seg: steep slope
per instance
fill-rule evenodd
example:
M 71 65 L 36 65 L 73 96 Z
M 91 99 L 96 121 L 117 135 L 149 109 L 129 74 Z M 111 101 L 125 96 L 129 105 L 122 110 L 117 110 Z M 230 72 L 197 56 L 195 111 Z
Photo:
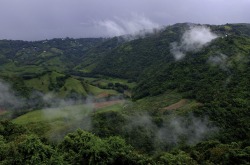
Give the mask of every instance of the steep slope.
M 210 100 L 209 95 L 212 97 L 215 94 L 209 93 L 210 89 L 216 91 L 224 89 L 226 92 L 232 83 L 243 83 L 242 85 L 249 81 L 249 76 L 247 76 L 249 71 L 249 65 L 250 39 L 245 37 L 230 36 L 226 38 L 219 38 L 212 42 L 210 46 L 204 48 L 198 52 L 188 52 L 184 60 L 176 61 L 166 61 L 155 64 L 144 72 L 140 77 L 138 86 L 135 93 L 143 94 L 144 96 L 149 95 L 154 95 L 163 92 L 167 89 L 178 89 L 183 92 L 191 92 L 189 97 L 195 97 L 201 101 L 206 101 Z M 207 94 L 206 98 L 201 98 L 205 96 L 198 96 L 205 89 Z
M 220 140 L 225 141 L 245 140 L 249 138 L 249 122 L 248 124 L 250 113 L 250 87 L 248 84 L 250 81 L 250 40 L 249 36 L 237 28 L 239 27 L 245 26 L 246 33 L 250 26 L 241 25 L 225 26 L 220 26 L 216 29 L 216 26 L 211 28 L 218 31 L 221 36 L 213 41 L 207 46 L 196 52 L 186 52 L 186 57 L 178 61 L 162 61 L 146 69 L 140 76 L 137 87 L 134 92 L 134 98 L 136 99 L 147 96 L 157 95 L 168 90 L 176 90 L 182 94 L 184 98 L 191 98 L 203 103 L 203 107 L 197 109 L 193 112 L 203 116 L 207 116 L 217 124 L 221 129 L 221 133 Z M 232 30 L 224 30 L 229 28 L 230 26 Z
M 171 43 L 179 39 L 182 33 L 188 28 L 188 24 L 179 24 L 172 26 L 168 27 L 164 30 L 159 31 L 147 36 L 143 38 L 136 39 L 125 43 L 117 47 L 105 55 L 94 70 L 95 73 L 105 74 L 106 75 L 126 78 L 130 78 L 135 79 L 139 75 L 147 68 L 154 63 L 163 59 L 173 60 L 173 57 L 171 56 L 166 57 L 166 55 L 170 53 L 170 43 Z
M 249 37 L 249 24 L 231 24 L 215 26 L 209 25 L 201 25 L 186 23 L 181 24 L 176 24 L 165 28 L 143 38 L 136 39 L 125 43 L 119 46 L 119 45 L 110 51 L 108 52 L 104 52 L 103 58 L 96 62 L 93 72 L 96 73 L 119 77 L 136 79 L 145 69 L 149 68 L 152 64 L 156 65 L 176 61 L 171 53 L 171 49 L 173 48 L 172 44 L 176 42 L 181 42 L 183 34 L 184 33 L 191 28 L 197 26 L 204 26 L 210 28 L 212 32 L 222 37 L 228 35 L 232 36 L 236 36 Z
M 103 60 L 98 63 L 99 65 L 94 69 L 94 73 L 129 78 L 137 81 L 137 85 L 133 93 L 133 98 L 137 100 L 144 97 L 158 95 L 173 90 L 177 91 L 182 94 L 183 98 L 189 98 L 194 99 L 203 104 L 203 106 L 195 109 L 193 113 L 203 116 L 208 116 L 222 131 L 219 139 L 225 142 L 229 142 L 249 139 L 250 131 L 249 119 L 250 113 L 250 87 L 248 84 L 250 81 L 250 28 L 249 24 L 230 24 L 214 26 L 209 24 L 205 26 L 210 28 L 212 33 L 218 35 L 213 40 L 199 47 L 199 43 L 190 44 L 185 37 L 193 37 L 187 32 L 194 27 L 205 27 L 201 25 L 187 24 L 178 24 L 166 28 L 161 32 L 142 39 L 133 40 L 115 48 L 104 56 Z M 204 38 L 210 34 L 202 35 L 200 33 L 194 33 L 195 37 L 200 35 Z M 181 58 L 175 58 L 175 52 L 181 54 Z M 189 47 L 191 46 L 195 48 L 198 46 L 197 50 Z M 194 41 L 188 40 L 192 43 Z

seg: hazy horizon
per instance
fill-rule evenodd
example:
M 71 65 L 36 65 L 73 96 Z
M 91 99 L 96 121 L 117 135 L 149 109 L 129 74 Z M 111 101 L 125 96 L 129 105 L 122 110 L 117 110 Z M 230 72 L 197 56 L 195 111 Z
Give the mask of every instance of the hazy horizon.
M 214 25 L 230 23 L 250 23 L 250 12 L 249 8 L 250 4 L 250 0 L 233 1 L 235 0 L 205 0 L 207 1 L 191 0 L 184 1 L 178 0 L 174 1 L 168 0 L 159 0 L 155 1 L 149 0 L 136 0 L 132 1 L 118 0 L 120 1 L 110 0 L 103 1 L 99 0 L 74 0 L 70 1 L 66 0 L 25 0 L 21 1 L 17 0 L 1 0 L 0 13 L 0 18 L 1 22 L 0 31 L 0 39 L 25 40 L 40 40 L 56 38 L 85 38 L 108 37 L 118 36 L 128 34 L 135 34 L 141 30 L 149 30 L 178 23 L 183 23 L 188 22 L 202 24 L 214 24 Z

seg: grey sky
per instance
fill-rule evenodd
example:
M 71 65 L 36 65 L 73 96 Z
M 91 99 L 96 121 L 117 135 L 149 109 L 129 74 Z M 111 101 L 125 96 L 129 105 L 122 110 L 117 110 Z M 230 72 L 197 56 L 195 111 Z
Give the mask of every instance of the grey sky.
M 38 40 L 65 37 L 72 37 L 76 38 L 85 37 L 90 37 L 109 36 L 120 35 L 128 33 L 134 33 L 138 30 L 156 28 L 160 26 L 183 22 L 203 23 L 214 24 L 237 23 L 250 23 L 250 0 L 0 0 L 0 39 L 11 39 Z

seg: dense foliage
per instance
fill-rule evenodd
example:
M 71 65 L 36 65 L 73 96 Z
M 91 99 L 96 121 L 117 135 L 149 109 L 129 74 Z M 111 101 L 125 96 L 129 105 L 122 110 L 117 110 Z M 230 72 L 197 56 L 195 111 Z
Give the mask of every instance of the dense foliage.
M 0 82 L 1 91 L 7 92 L 10 88 L 14 90 L 10 95 L 2 96 L 0 102 L 0 164 L 7 164 L 248 164 L 250 159 L 250 100 L 250 24 L 205 25 L 218 37 L 197 50 L 186 50 L 184 58 L 177 60 L 173 54 L 173 43 L 179 43 L 183 41 L 183 34 L 192 27 L 198 25 L 183 23 L 185 24 L 176 24 L 139 38 L 129 41 L 122 37 L 117 37 L 109 39 L 56 39 L 32 42 L 24 41 L 12 41 L 4 40 L 0 41 L 0 78 L 9 83 L 10 87 Z M 61 116 L 52 124 L 59 125 L 56 131 L 63 135 L 62 139 L 52 140 L 44 135 L 53 126 L 47 120 L 20 125 L 2 119 L 13 119 L 35 109 L 55 106 L 62 102 L 53 98 L 45 99 L 50 92 L 54 93 L 58 98 L 79 101 L 89 104 L 89 95 L 94 103 L 102 102 L 103 100 L 116 101 L 124 97 L 128 99 L 121 106 L 109 108 L 92 108 L 90 113 L 79 115 L 76 122 L 72 124 L 67 116 Z M 83 127 L 82 124 L 91 118 L 91 128 Z M 19 99 L 18 106 L 13 106 L 13 102 L 17 98 Z M 11 114 L 2 114 L 6 109 L 11 110 Z M 62 129 L 62 120 L 65 125 L 66 131 Z M 6 101 L 5 96 L 11 99 L 13 101 Z M 75 130 L 76 126 L 83 129 Z

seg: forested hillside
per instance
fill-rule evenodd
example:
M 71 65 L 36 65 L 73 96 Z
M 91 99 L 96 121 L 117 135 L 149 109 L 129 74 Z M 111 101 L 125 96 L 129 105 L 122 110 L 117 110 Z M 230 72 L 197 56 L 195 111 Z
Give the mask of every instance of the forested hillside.
M 187 23 L 182 23 L 162 28 L 142 36 L 105 38 L 73 39 L 69 38 L 38 41 L 22 41 L 0 40 L 0 120 L 0 163 L 6 164 L 117 164 L 248 164 L 250 159 L 250 84 L 250 24 L 202 25 Z

